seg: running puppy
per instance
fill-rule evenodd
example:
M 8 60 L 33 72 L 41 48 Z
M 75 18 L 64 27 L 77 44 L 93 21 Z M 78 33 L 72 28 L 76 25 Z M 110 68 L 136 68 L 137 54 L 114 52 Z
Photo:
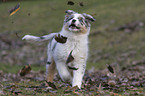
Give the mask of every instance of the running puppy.
M 48 46 L 48 60 L 46 65 L 47 81 L 52 83 L 55 71 L 56 67 L 60 76 L 63 81 L 68 81 L 72 82 L 72 86 L 79 86 L 77 87 L 81 88 L 82 81 L 85 71 L 86 67 L 86 63 L 88 55 L 88 37 L 90 30 L 90 22 L 94 22 L 95 20 L 92 16 L 84 13 L 82 14 L 77 13 L 72 10 L 67 10 L 66 13 L 63 26 L 61 31 L 58 33 L 51 33 L 51 34 L 40 37 L 28 35 L 26 35 L 21 39 L 37 41 L 50 40 Z M 71 71 L 72 69 L 72 73 L 71 75 Z

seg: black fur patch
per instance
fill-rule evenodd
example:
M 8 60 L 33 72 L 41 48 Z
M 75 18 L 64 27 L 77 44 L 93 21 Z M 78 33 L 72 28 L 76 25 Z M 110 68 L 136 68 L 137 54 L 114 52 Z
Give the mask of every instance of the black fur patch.
M 74 18 L 74 15 L 70 15 L 69 17 L 66 17 L 65 22 L 67 22 Z
M 86 28 L 89 27 L 90 27 L 88 21 L 85 20 L 85 24 Z
M 58 42 L 54 43 L 52 50 L 53 52 L 55 48 L 57 44 L 57 43 Z
M 45 39 L 42 35 L 40 38 L 41 39 Z
M 88 25 L 88 22 L 84 19 L 81 17 L 78 18 L 80 23 L 81 23 L 82 27 L 84 24 L 87 29 Z
M 47 64 L 51 64 L 52 63 L 48 61 Z
M 68 66 L 69 69 L 74 70 L 78 70 L 80 68 L 76 68 L 74 67 Z

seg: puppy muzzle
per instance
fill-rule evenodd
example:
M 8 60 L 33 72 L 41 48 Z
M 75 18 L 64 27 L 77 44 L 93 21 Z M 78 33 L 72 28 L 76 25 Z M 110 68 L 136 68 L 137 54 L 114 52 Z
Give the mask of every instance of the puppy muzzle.
M 71 25 L 69 25 L 69 28 L 75 29 L 79 29 L 81 28 L 75 25 L 77 24 L 71 23 Z

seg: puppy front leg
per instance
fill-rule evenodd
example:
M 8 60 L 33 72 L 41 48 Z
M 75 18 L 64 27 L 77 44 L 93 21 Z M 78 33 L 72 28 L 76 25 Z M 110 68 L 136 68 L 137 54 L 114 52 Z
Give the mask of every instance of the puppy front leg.
M 78 65 L 74 67 L 79 69 L 77 70 L 73 70 L 73 76 L 72 87 L 77 86 L 78 86 L 79 89 L 81 89 L 82 82 L 85 71 L 86 67 L 86 64 L 85 63 L 81 64 L 80 64 L 76 62 L 77 64 Z

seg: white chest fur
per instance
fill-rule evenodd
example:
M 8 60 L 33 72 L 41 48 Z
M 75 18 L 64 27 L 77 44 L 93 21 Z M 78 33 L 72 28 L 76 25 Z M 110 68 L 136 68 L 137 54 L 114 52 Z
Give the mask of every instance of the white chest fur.
M 87 59 L 88 49 L 88 38 L 87 34 L 83 34 L 71 33 L 68 34 L 68 32 L 62 31 L 61 30 L 60 34 L 66 37 L 67 37 L 67 42 L 63 44 L 61 43 L 57 43 L 57 44 L 53 53 L 54 53 L 54 58 L 61 61 L 64 60 L 62 61 L 66 61 L 68 56 L 71 51 L 73 51 L 72 54 L 72 55 L 75 59 L 76 60 L 82 58 L 86 59 L 85 60 Z

